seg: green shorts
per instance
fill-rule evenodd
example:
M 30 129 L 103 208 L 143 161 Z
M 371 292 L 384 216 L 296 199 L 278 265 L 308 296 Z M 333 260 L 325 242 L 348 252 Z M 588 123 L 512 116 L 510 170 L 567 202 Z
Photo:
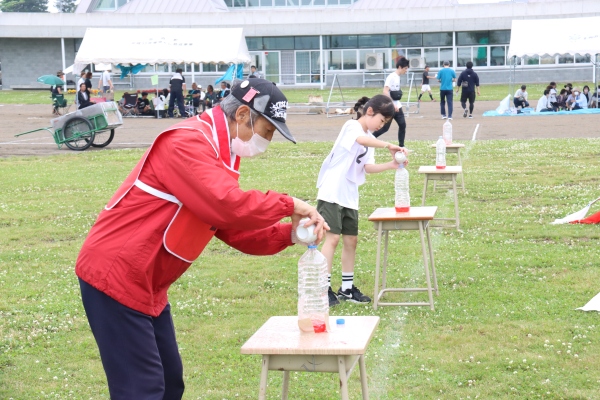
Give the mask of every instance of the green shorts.
M 322 200 L 318 200 L 317 205 L 317 210 L 324 218 L 330 228 L 330 233 L 357 236 L 359 223 L 358 216 L 358 210 L 347 208 L 335 203 L 326 202 Z

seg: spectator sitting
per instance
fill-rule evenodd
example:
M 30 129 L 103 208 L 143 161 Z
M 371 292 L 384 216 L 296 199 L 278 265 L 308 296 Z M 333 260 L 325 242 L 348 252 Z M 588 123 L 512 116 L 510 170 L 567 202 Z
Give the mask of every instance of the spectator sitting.
M 142 92 L 141 95 L 142 97 L 138 98 L 136 106 L 139 114 L 142 115 L 153 115 L 153 112 L 150 105 L 150 101 L 148 98 L 148 93 L 146 92 Z
M 251 65 L 250 69 L 250 73 L 248 77 L 249 78 L 262 78 L 262 77 L 259 72 L 258 73 L 255 65 Z
M 517 108 L 522 107 L 522 108 L 529 107 L 528 98 L 528 94 L 526 90 L 526 85 L 522 85 L 521 88 L 516 91 L 513 101 L 516 109 Z
M 79 91 L 77 92 L 78 106 L 79 104 L 78 109 L 82 109 L 90 106 L 96 103 L 90 101 L 90 93 L 85 84 L 85 82 L 82 82 L 79 87 Z
M 573 87 L 571 83 L 567 83 L 564 87 L 567 91 L 568 95 L 571 95 L 572 93 L 572 91 Z
M 567 105 L 566 103 L 568 95 L 566 89 L 561 89 L 560 93 L 557 97 L 557 103 L 556 101 L 557 106 L 557 110 L 565 110 L 567 109 Z
M 583 90 L 583 94 L 586 98 L 589 106 L 590 101 L 591 97 L 591 94 L 589 93 L 590 89 L 588 85 L 585 85 L 582 90 Z
M 205 102 L 206 108 L 212 108 L 213 104 L 215 104 L 217 97 L 216 92 L 214 92 L 214 89 L 212 85 L 207 85 L 207 90 L 205 94 Z
M 577 87 L 575 87 L 572 92 L 567 99 L 567 106 L 569 110 L 588 109 L 588 103 L 586 97 L 581 93 Z
M 550 91 L 549 92 L 549 99 L 548 101 L 550 105 L 554 112 L 558 110 L 557 99 L 556 83 L 554 82 L 550 82 L 550 84 L 545 88 Z
M 550 89 L 545 89 L 544 94 L 538 101 L 536 109 L 536 112 L 552 112 L 553 110 L 551 104 L 549 103 L 549 99 Z
M 599 108 L 598 99 L 600 92 L 600 85 L 598 85 L 597 91 L 593 94 L 592 94 L 590 99 L 589 108 Z
M 166 98 L 164 95 L 163 91 L 159 91 L 158 94 L 154 91 L 154 96 L 153 101 L 152 99 L 154 109 L 154 113 L 153 113 L 156 118 L 164 118 L 165 114 L 165 102 Z
M 194 81 L 194 83 L 192 83 L 192 90 L 189 91 L 189 93 L 192 97 L 192 103 L 195 111 L 196 113 L 199 107 L 200 109 L 200 105 L 204 103 L 202 101 L 204 98 L 204 93 L 200 90 L 202 89 L 201 85 L 197 85 Z
M 222 83 L 221 81 L 221 91 L 218 93 L 217 100 L 219 102 L 230 94 L 230 90 L 227 83 L 223 81 Z
M 133 109 L 130 105 L 126 105 L 126 102 L 125 97 L 129 95 L 129 93 L 125 92 L 120 100 L 119 99 L 118 106 L 119 110 L 122 114 L 126 114 L 130 111 L 126 111 L 126 109 L 131 111 L 131 113 L 136 114 L 138 113 L 136 108 L 134 106 Z

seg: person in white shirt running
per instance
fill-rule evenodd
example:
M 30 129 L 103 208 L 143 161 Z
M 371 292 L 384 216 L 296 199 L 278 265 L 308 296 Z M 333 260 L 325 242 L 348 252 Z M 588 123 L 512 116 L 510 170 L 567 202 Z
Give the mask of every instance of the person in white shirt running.
M 359 193 L 357 188 L 365 182 L 365 173 L 375 173 L 397 169 L 399 164 L 394 161 L 395 152 L 401 151 L 406 154 L 406 150 L 398 146 L 376 139 L 370 132 L 379 129 L 396 114 L 396 108 L 389 96 L 377 95 L 370 99 L 363 97 L 357 102 L 354 108 L 357 112 L 358 119 L 346 121 L 331 151 L 322 164 L 317 181 L 318 195 L 317 209 L 331 228 L 326 234 L 325 242 L 321 250 L 328 263 L 330 285 L 328 293 L 330 307 L 339 304 L 339 299 L 360 303 L 367 303 L 371 301 L 369 297 L 362 294 L 354 284 L 354 269 L 359 221 L 358 214 Z M 334 254 L 341 236 L 343 240 L 343 246 L 341 259 L 342 267 L 342 285 L 336 295 L 331 288 L 331 273 Z M 387 148 L 392 156 L 392 161 L 382 164 L 375 164 L 374 148 Z
M 402 96 L 402 92 L 400 88 L 400 76 L 404 74 L 408 71 L 409 61 L 403 57 L 396 62 L 396 71 L 395 71 L 388 75 L 384 85 L 383 94 L 391 98 L 395 108 L 395 112 L 393 119 L 398 125 L 398 141 L 400 147 L 404 147 L 404 143 L 406 132 L 406 123 L 400 100 Z M 391 119 L 380 129 L 372 134 L 376 138 L 382 135 L 388 131 L 391 125 Z

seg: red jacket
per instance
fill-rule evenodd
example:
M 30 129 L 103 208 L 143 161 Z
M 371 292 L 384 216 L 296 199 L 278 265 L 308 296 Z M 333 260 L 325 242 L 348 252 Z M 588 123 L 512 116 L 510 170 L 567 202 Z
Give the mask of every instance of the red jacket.
M 279 252 L 291 245 L 291 224 L 279 224 L 282 218 L 292 215 L 294 207 L 292 197 L 271 191 L 264 193 L 256 190 L 242 191 L 215 151 L 215 143 L 207 139 L 212 133 L 208 126 L 193 117 L 176 125 L 172 129 L 161 134 L 140 162 L 143 166 L 138 179 L 156 190 L 173 195 L 199 219 L 216 230 L 215 236 L 229 245 L 247 254 L 268 255 Z M 83 280 L 127 307 L 152 316 L 158 316 L 166 306 L 168 287 L 183 274 L 191 264 L 169 253 L 163 245 L 163 235 L 178 209 L 178 205 L 152 195 L 134 185 L 113 208 L 102 210 L 84 243 L 76 263 L 76 274 Z M 182 129 L 183 125 L 197 130 Z

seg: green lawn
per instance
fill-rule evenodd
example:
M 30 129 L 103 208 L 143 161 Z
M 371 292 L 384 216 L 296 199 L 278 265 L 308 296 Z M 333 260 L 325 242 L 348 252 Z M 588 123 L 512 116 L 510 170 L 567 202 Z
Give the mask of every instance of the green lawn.
M 342 304 L 331 311 L 332 315 L 380 315 L 381 322 L 366 357 L 372 399 L 593 399 L 600 393 L 600 327 L 598 313 L 575 311 L 600 291 L 598 226 L 550 225 L 550 221 L 578 210 L 598 195 L 600 139 L 552 140 L 467 142 L 463 155 L 467 192 L 459 193 L 462 230 L 432 230 L 440 290 L 435 311 L 414 307 L 385 307 L 374 311 L 371 305 Z M 144 150 L 106 150 L 39 158 L 0 158 L 0 293 L 0 398 L 108 399 L 101 362 L 81 304 L 77 280 L 73 271 L 79 248 L 98 213 L 140 157 Z M 297 245 L 274 257 L 246 257 L 215 239 L 181 279 L 171 287 L 170 296 L 186 377 L 186 399 L 256 399 L 258 392 L 261 357 L 240 355 L 240 346 L 272 315 L 296 315 L 297 262 L 304 250 Z M 242 162 L 241 187 L 289 193 L 315 204 L 315 176 L 332 143 L 273 144 L 264 156 Z M 393 206 L 393 172 L 369 176 L 361 191 L 360 230 L 355 282 L 367 294 L 372 296 L 377 232 L 366 218 L 375 208 Z M 423 285 L 423 273 L 417 232 L 392 233 L 388 284 L 402 286 Z M 290 389 L 291 399 L 337 399 L 338 381 L 335 375 L 292 373 Z M 433 154 L 425 141 L 411 141 L 411 190 L 414 206 L 419 203 L 423 180 L 416 168 L 433 163 Z M 439 206 L 438 216 L 453 215 L 450 193 L 440 190 L 428 197 L 428 204 Z M 268 398 L 278 398 L 282 374 L 270 373 Z M 358 373 L 350 379 L 351 399 L 360 399 Z M 332 280 L 334 288 L 341 284 L 339 248 Z M 422 295 L 395 295 L 397 299 L 426 298 Z M 383 151 L 378 151 L 378 162 L 388 160 Z
M 40 91 L 5 90 L 0 92 L 0 104 L 43 104 L 50 103 L 50 92 L 45 90 Z M 290 103 L 307 103 L 309 95 L 318 96 L 322 96 L 323 100 L 327 101 L 331 89 L 326 87 L 323 91 L 317 88 L 303 89 L 296 89 L 282 88 Z M 381 88 L 376 87 L 360 88 L 350 88 L 342 87 L 341 95 L 337 86 L 333 92 L 332 101 L 338 101 L 343 97 L 347 101 L 354 102 L 362 96 L 366 96 L 370 97 L 381 92 Z M 509 92 L 509 85 L 486 85 L 482 82 L 481 91 L 481 96 L 478 97 L 479 100 L 490 100 L 501 101 Z M 536 100 L 540 98 L 546 86 L 545 84 L 527 84 L 530 100 Z M 593 87 L 593 83 L 575 82 L 573 86 L 578 86 L 581 88 L 586 84 Z M 115 99 L 121 98 L 124 91 L 120 90 L 115 93 Z M 73 102 L 76 95 L 70 94 L 66 96 L 68 101 Z M 439 91 L 437 87 L 433 87 L 433 91 L 434 97 L 438 97 Z M 407 88 L 403 88 L 405 95 L 403 101 L 407 98 L 408 94 Z M 420 87 L 416 87 L 417 93 L 420 93 Z M 411 101 L 416 100 L 414 93 Z M 514 91 L 519 87 L 515 86 Z

